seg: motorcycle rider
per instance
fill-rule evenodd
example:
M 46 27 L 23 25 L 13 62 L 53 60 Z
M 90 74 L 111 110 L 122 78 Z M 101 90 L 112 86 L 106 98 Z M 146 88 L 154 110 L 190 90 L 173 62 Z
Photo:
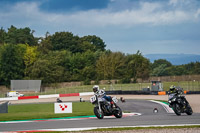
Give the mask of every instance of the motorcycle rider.
M 101 97 L 106 100 L 110 103 L 111 103 L 111 109 L 113 105 L 113 102 L 111 96 L 106 96 L 106 94 L 104 90 L 98 88 L 100 87 L 98 85 L 94 85 L 93 88 L 93 92 L 99 97 Z
M 171 85 L 170 87 L 169 94 L 169 100 L 172 101 L 170 100 L 174 98 L 172 97 L 177 97 L 175 98 L 179 97 L 181 99 L 179 103 L 180 104 L 183 106 L 180 108 L 186 109 L 188 107 L 189 109 L 185 111 L 183 112 L 185 112 L 189 115 L 193 114 L 192 113 L 192 110 L 187 100 L 186 100 L 184 96 L 181 96 L 181 95 L 183 92 L 182 88 Z M 172 107 L 171 102 L 169 106 L 170 107 Z M 178 115 L 180 115 L 179 112 Z M 189 107 L 187 106 L 189 105 Z

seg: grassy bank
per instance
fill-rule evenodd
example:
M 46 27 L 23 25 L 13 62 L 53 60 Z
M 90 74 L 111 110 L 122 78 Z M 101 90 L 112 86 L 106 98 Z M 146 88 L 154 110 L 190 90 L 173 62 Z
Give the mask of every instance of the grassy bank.
M 135 91 L 142 90 L 142 88 L 147 88 L 148 86 L 151 87 L 151 83 L 133 83 L 129 84 L 114 84 L 108 85 L 110 84 L 104 85 L 100 85 L 99 84 L 100 88 L 105 88 L 107 92 L 108 91 L 116 90 L 129 91 Z M 37 94 L 61 94 L 72 93 L 87 92 L 91 92 L 92 90 L 92 86 L 94 85 L 84 85 L 82 86 L 66 87 L 60 88 L 58 87 L 54 89 L 49 89 L 43 92 Z M 184 81 L 180 82 L 163 82 L 163 90 L 165 91 L 169 90 L 170 86 L 173 85 L 182 87 L 184 90 L 195 91 L 200 91 L 200 83 L 198 82 L 191 82 Z M 36 93 L 35 95 L 37 95 Z
M 4 113 L 0 114 L 0 121 L 4 121 L 19 120 L 39 119 L 58 118 L 62 117 L 81 116 L 94 115 L 93 110 L 93 106 L 91 103 L 87 102 L 73 102 L 73 113 L 58 114 L 54 114 L 54 103 L 50 103 L 32 104 L 27 104 L 13 105 L 9 105 L 8 108 L 8 113 Z
M 59 85 L 51 85 L 54 86 L 53 89 L 46 89 L 45 91 L 36 93 L 35 92 L 29 93 L 25 93 L 25 96 L 41 95 L 56 94 L 61 94 L 74 93 L 87 92 L 91 92 L 92 90 L 92 86 L 94 85 L 85 85 L 79 86 L 63 87 L 59 87 Z M 108 91 L 116 90 L 129 91 L 141 90 L 144 88 L 151 87 L 151 83 L 132 83 L 130 84 L 110 84 L 100 85 L 100 88 L 105 88 L 107 92 Z M 182 81 L 178 82 L 163 82 L 163 90 L 166 91 L 170 89 L 168 88 L 172 85 L 179 86 L 183 88 L 184 90 L 191 91 L 200 91 L 200 82 L 198 81 Z M 9 91 L 7 88 L 7 90 L 3 89 L 0 88 L 0 97 L 5 97 L 5 93 Z
M 90 132 L 99 133 L 103 132 L 116 133 L 114 132 L 121 133 L 127 133 L 131 132 L 144 133 L 161 133 L 174 132 L 172 133 L 178 132 L 182 132 L 186 133 L 187 131 L 187 133 L 198 132 L 200 128 L 200 126 L 199 125 L 196 125 L 192 126 L 170 126 L 158 127 L 160 126 L 154 127 L 133 127 L 117 128 L 108 128 L 96 129 L 85 131 L 83 132 Z

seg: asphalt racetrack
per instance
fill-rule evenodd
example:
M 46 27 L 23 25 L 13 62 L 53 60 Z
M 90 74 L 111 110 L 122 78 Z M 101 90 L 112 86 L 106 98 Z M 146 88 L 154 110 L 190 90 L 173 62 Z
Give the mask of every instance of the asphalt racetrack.
M 193 113 L 193 115 L 189 116 L 185 114 L 180 115 L 182 116 L 177 116 L 173 113 L 167 113 L 166 109 L 161 105 L 148 100 L 139 100 L 129 99 L 122 103 L 121 100 L 118 104 L 124 112 L 129 113 L 135 113 L 135 115 L 125 116 L 119 119 L 118 119 L 114 117 L 104 117 L 106 118 L 100 120 L 95 117 L 90 118 L 64 119 L 53 120 L 41 121 L 23 121 L 15 123 L 14 122 L 6 123 L 0 123 L 0 132 L 15 131 L 33 131 L 38 130 L 43 131 L 41 130 L 66 131 L 74 131 L 82 129 L 91 129 L 99 127 L 101 128 L 118 127 L 126 127 L 143 126 L 147 126 L 178 125 L 191 125 L 195 124 L 200 125 L 200 113 Z M 156 114 L 153 110 L 157 107 L 158 111 Z

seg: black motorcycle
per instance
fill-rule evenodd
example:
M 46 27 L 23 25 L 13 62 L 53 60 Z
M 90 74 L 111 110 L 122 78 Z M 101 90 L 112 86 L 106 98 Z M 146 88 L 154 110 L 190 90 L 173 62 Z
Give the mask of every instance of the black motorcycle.
M 113 97 L 112 100 L 113 103 L 112 104 L 104 99 L 105 98 L 100 97 L 100 98 L 96 95 L 95 95 L 90 98 L 90 102 L 95 105 L 94 109 L 94 113 L 97 118 L 99 119 L 103 119 L 105 115 L 106 116 L 110 116 L 113 115 L 117 118 L 121 118 L 122 116 L 122 111 L 118 105 L 116 104 L 118 101 L 116 97 Z
M 189 106 L 189 102 L 186 100 L 185 96 L 182 95 L 183 93 L 182 87 L 181 90 L 179 87 L 175 93 L 171 93 L 171 95 L 169 92 L 169 101 L 168 99 L 169 106 L 171 109 L 172 107 L 176 115 L 180 116 L 182 112 L 183 113 L 186 113 L 188 115 L 192 115 L 193 111 L 190 105 Z

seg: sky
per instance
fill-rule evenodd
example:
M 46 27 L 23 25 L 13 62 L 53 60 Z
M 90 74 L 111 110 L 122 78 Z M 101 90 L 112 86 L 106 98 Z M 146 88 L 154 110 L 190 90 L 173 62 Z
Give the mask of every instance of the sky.
M 56 32 L 67 31 L 65 32 L 70 32 L 81 37 L 89 35 L 95 35 L 101 38 L 106 43 L 106 49 L 109 49 L 114 52 L 118 52 L 119 51 L 128 54 L 134 54 L 139 50 L 143 55 L 150 54 L 196 54 L 200 55 L 200 0 L 0 0 L 0 27 L 3 27 L 6 31 L 12 25 L 18 28 L 22 28 L 29 27 L 30 29 L 35 31 L 33 36 L 40 37 L 44 37 L 47 31 L 52 35 Z

